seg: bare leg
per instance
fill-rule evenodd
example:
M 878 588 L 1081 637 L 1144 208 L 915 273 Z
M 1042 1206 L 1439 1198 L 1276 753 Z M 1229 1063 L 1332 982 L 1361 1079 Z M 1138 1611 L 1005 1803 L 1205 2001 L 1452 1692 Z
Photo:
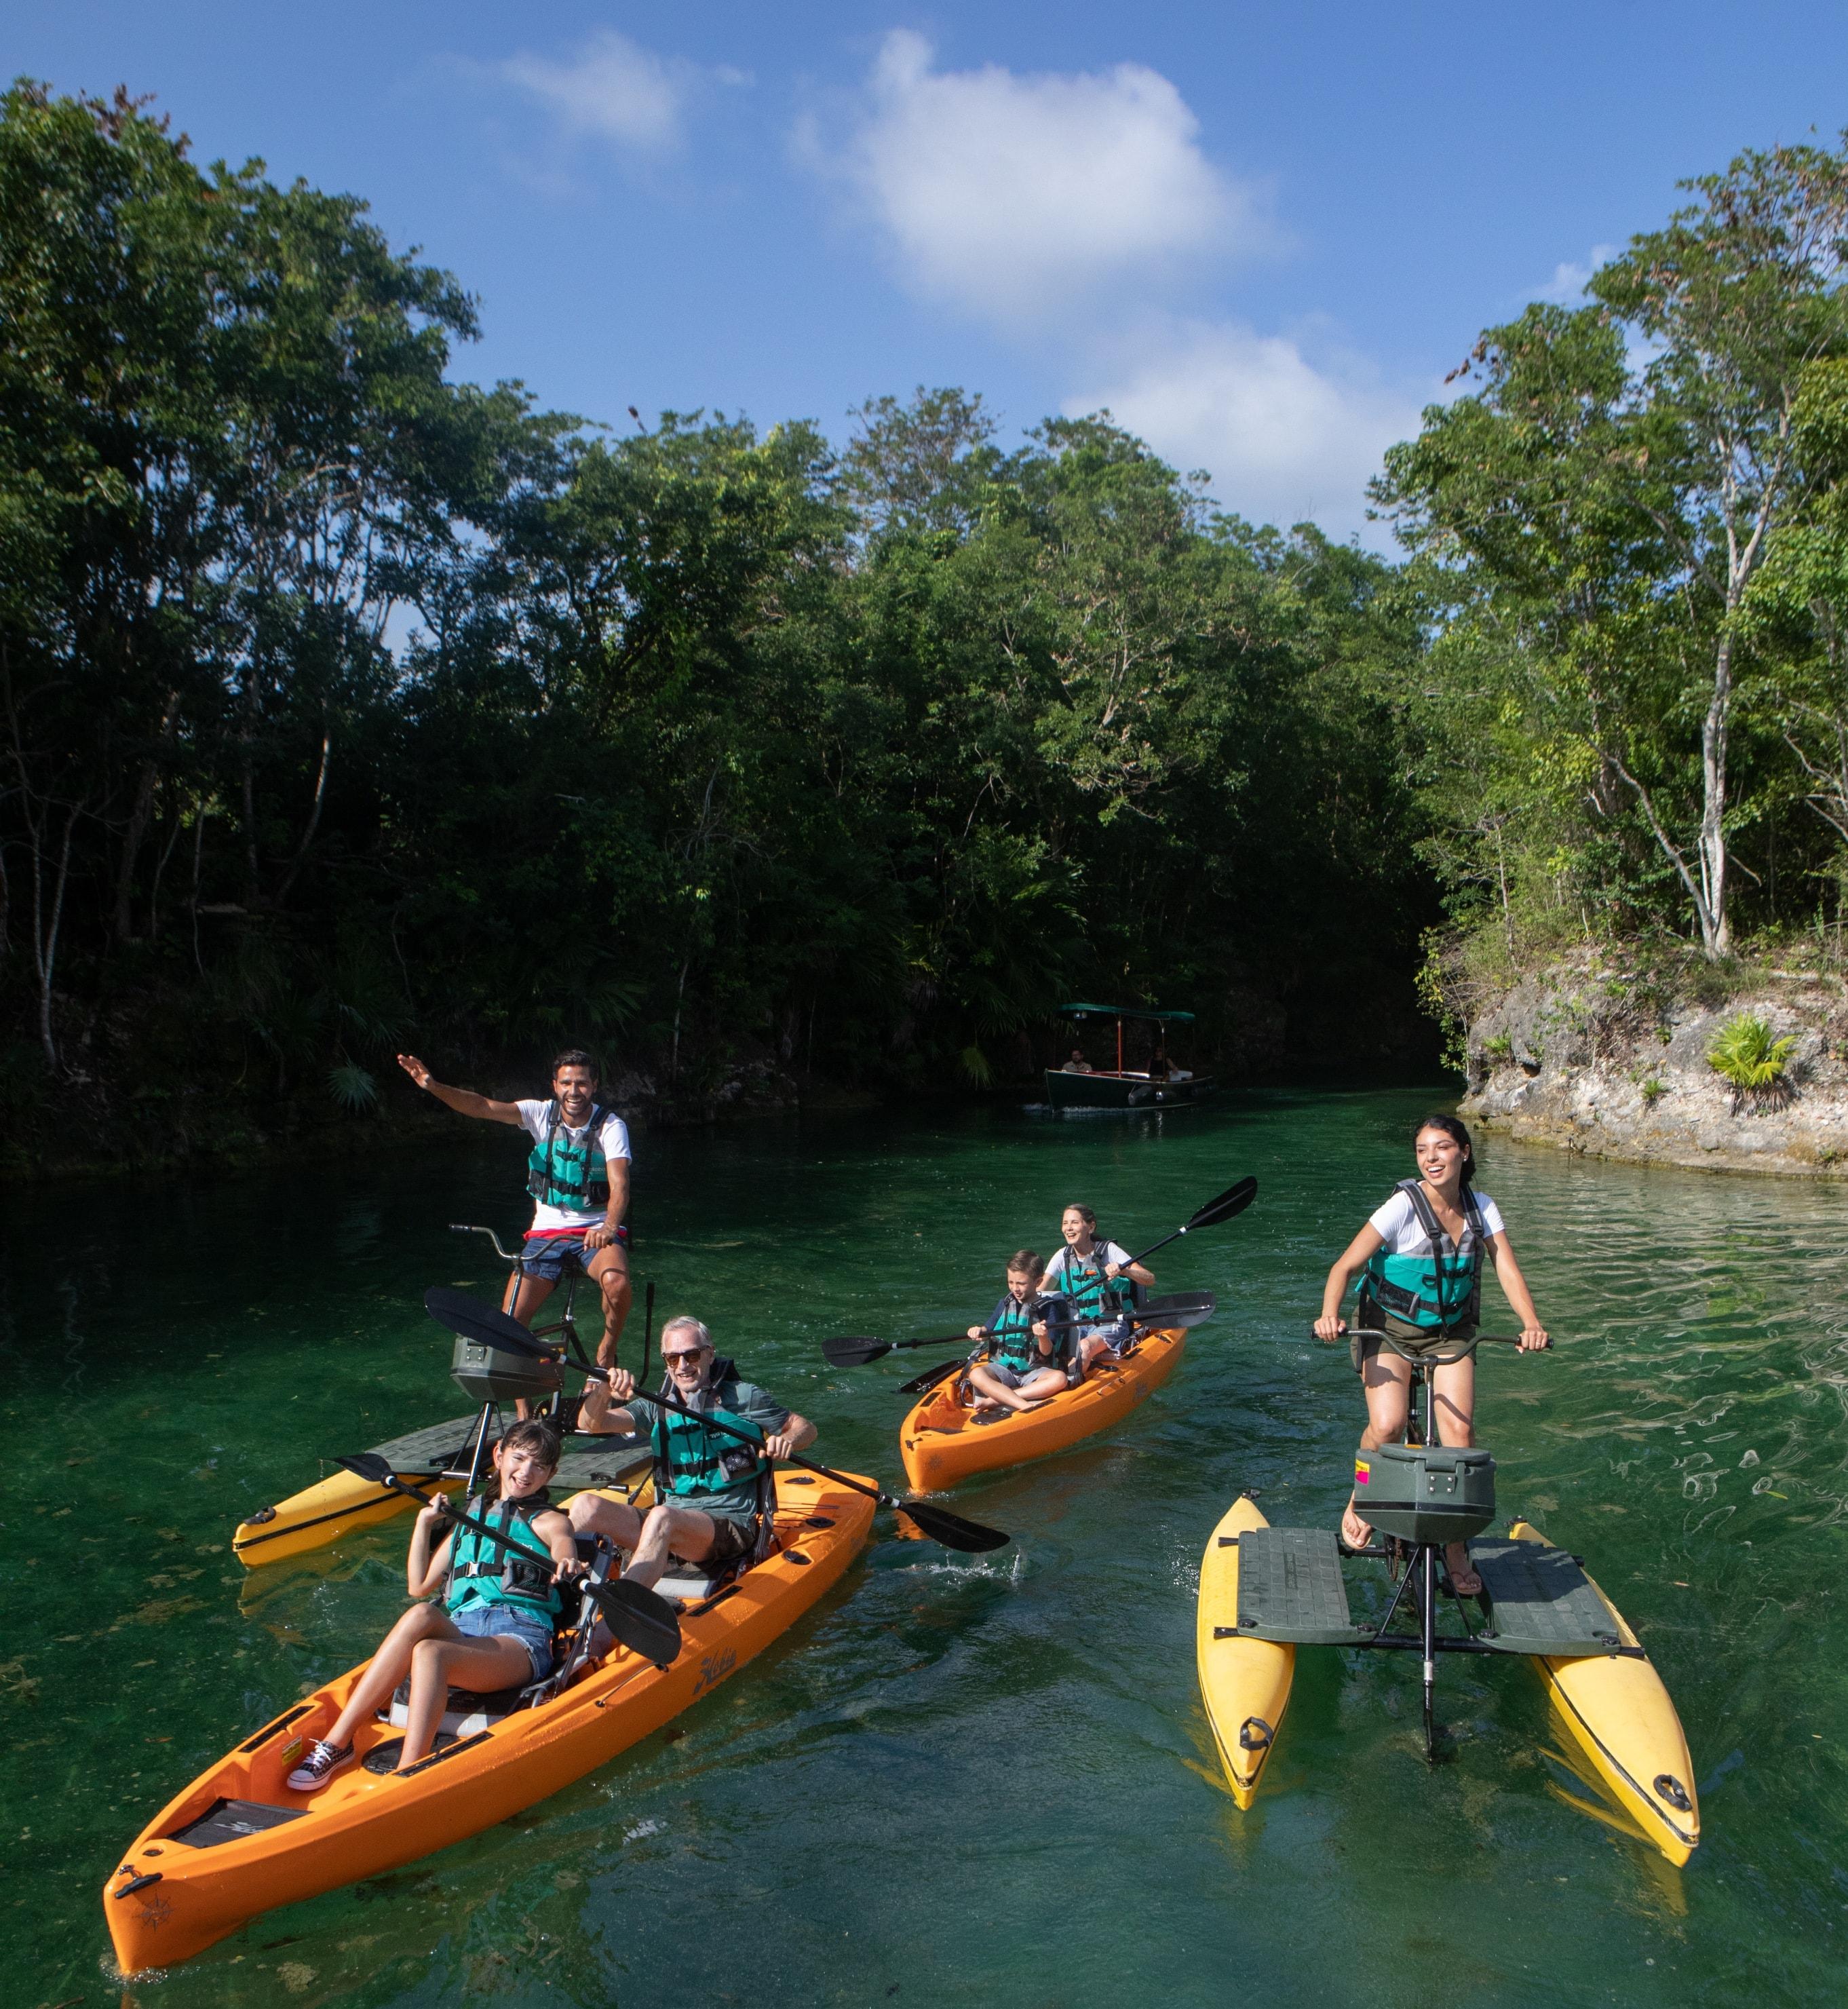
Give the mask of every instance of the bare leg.
M 1030 1406 L 1019 1394 L 995 1376 L 984 1363 L 971 1367 L 968 1377 L 969 1386 L 978 1398 L 976 1405 L 1017 1412 Z
M 625 1577 L 643 1587 L 652 1588 L 664 1574 L 671 1554 L 696 1564 L 704 1560 L 713 1547 L 717 1530 L 712 1517 L 699 1510 L 657 1504 L 646 1518 Z
M 567 1511 L 574 1532 L 600 1535 L 609 1539 L 620 1549 L 632 1551 L 639 1540 L 644 1517 L 635 1508 L 588 1491 L 579 1493 L 570 1500 Z
M 625 1251 L 620 1245 L 612 1244 L 593 1254 L 586 1266 L 586 1274 L 597 1283 L 602 1295 L 605 1330 L 597 1349 L 597 1363 L 607 1369 L 617 1362 L 618 1343 L 633 1299 Z
M 462 1637 L 445 1622 L 445 1631 L 451 1636 L 434 1635 L 419 1641 L 412 1650 L 406 1729 L 396 1769 L 402 1772 L 427 1755 L 434 1744 L 451 1685 L 488 1693 L 531 1679 L 533 1662 L 526 1648 L 513 1639 Z
M 1473 1423 L 1475 1360 L 1474 1354 L 1436 1369 L 1433 1384 L 1435 1419 L 1440 1444 L 1453 1449 L 1474 1447 Z M 1467 1543 L 1456 1541 L 1446 1547 L 1446 1560 L 1453 1586 L 1460 1596 L 1473 1596 L 1482 1589 L 1482 1580 L 1470 1563 Z
M 1382 1345 L 1366 1359 L 1363 1377 L 1368 1419 L 1358 1447 L 1363 1451 L 1404 1439 L 1409 1411 L 1410 1362 Z M 1351 1547 L 1365 1547 L 1372 1538 L 1373 1529 L 1358 1512 L 1356 1497 L 1352 1494 L 1343 1517 L 1341 1536 Z
M 385 1637 L 356 1687 L 351 1698 L 325 1735 L 324 1741 L 338 1747 L 351 1745 L 358 1727 L 370 1719 L 380 1706 L 394 1692 L 409 1669 L 415 1646 L 438 1631 L 451 1632 L 445 1614 L 435 1604 L 419 1602 L 405 1612 Z

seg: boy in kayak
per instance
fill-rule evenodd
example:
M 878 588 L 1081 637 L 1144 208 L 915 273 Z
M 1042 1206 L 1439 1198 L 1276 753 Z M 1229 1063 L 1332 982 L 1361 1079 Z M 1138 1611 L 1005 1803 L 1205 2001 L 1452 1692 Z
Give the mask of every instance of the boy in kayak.
M 1090 1366 L 1106 1352 L 1120 1355 L 1133 1330 L 1134 1320 L 1126 1312 L 1112 1309 L 1114 1295 L 1108 1287 L 1123 1276 L 1147 1288 L 1156 1282 L 1152 1274 L 1113 1242 L 1096 1240 L 1096 1215 L 1089 1207 L 1075 1203 L 1064 1210 L 1060 1227 L 1065 1245 L 1048 1265 L 1038 1284 L 1041 1292 L 1066 1298 L 1078 1328 L 1067 1378 L 1074 1386 Z
M 656 1504 L 646 1513 L 586 1490 L 569 1503 L 573 1529 L 606 1536 L 632 1556 L 624 1575 L 643 1587 L 652 1587 L 664 1573 L 671 1555 L 715 1572 L 752 1554 L 758 1532 L 759 1483 L 775 1461 L 798 1453 L 816 1439 L 816 1426 L 776 1402 L 764 1390 L 740 1378 L 731 1360 L 717 1358 L 709 1330 L 697 1319 L 684 1316 L 667 1322 L 660 1337 L 668 1390 L 685 1406 L 753 1434 L 756 1446 L 705 1428 L 699 1420 L 636 1393 L 633 1375 L 619 1367 L 587 1387 L 577 1428 L 585 1433 L 632 1432 L 648 1434 L 654 1443 Z
M 1464 1124 L 1453 1116 L 1425 1118 L 1414 1135 L 1419 1178 L 1401 1181 L 1390 1199 L 1374 1214 L 1329 1273 L 1315 1334 L 1331 1343 L 1348 1330 L 1340 1307 L 1354 1277 L 1362 1279 L 1355 1322 L 1361 1330 L 1387 1332 L 1400 1352 L 1357 1334 L 1350 1338 L 1350 1356 L 1363 1380 L 1368 1419 L 1359 1449 L 1404 1440 L 1408 1421 L 1411 1367 L 1404 1354 L 1432 1355 L 1434 1412 L 1440 1444 L 1457 1448 L 1473 1446 L 1474 1343 L 1479 1324 L 1481 1274 L 1485 1251 L 1522 1329 L 1519 1345 L 1524 1352 L 1550 1345 L 1513 1252 L 1496 1203 L 1475 1189 L 1472 1140 Z M 1460 1596 L 1479 1593 L 1482 1581 L 1469 1563 L 1467 1544 L 1458 1541 L 1446 1549 L 1446 1568 Z M 1343 1518 L 1342 1540 L 1352 1547 L 1366 1547 L 1373 1534 L 1351 1497 Z
M 1036 1251 L 1022 1249 L 1008 1260 L 1005 1290 L 986 1325 L 968 1327 L 968 1338 L 988 1341 L 988 1358 L 968 1369 L 968 1384 L 977 1398 L 972 1408 L 977 1419 L 1035 1408 L 1066 1387 L 1070 1330 L 1068 1309 L 1060 1299 L 1042 1297 L 1037 1288 L 1043 1266 Z
M 568 1519 L 550 1504 L 546 1489 L 559 1461 L 561 1438 L 551 1424 L 535 1419 L 515 1423 L 492 1449 L 495 1482 L 485 1504 L 471 1501 L 469 1510 L 529 1548 L 543 1548 L 554 1558 L 551 1571 L 466 1528 L 441 1532 L 446 1515 L 441 1501 L 421 1509 L 412 1529 L 406 1568 L 409 1595 L 420 1600 L 441 1589 L 442 1600 L 415 1603 L 392 1627 L 324 1738 L 314 1740 L 286 1783 L 292 1792 L 314 1791 L 354 1759 L 354 1734 L 394 1693 L 409 1671 L 408 1723 L 395 1769 L 405 1772 L 429 1754 L 451 1687 L 487 1693 L 544 1679 L 551 1670 L 554 1635 L 563 1605 L 558 1585 L 581 1572 Z
M 627 1260 L 628 1231 L 623 1221 L 629 1197 L 631 1151 L 626 1124 L 611 1111 L 597 1105 L 598 1069 L 590 1054 L 575 1048 L 560 1054 L 553 1066 L 551 1098 L 503 1102 L 438 1082 L 416 1056 L 400 1054 L 398 1063 L 419 1086 L 463 1115 L 522 1128 L 535 1142 L 528 1161 L 527 1189 L 535 1199 L 534 1214 L 504 1309 L 527 1325 L 572 1263 L 597 1284 L 603 1299 L 604 1329 L 596 1358 L 605 1368 L 613 1364 L 632 1296 Z

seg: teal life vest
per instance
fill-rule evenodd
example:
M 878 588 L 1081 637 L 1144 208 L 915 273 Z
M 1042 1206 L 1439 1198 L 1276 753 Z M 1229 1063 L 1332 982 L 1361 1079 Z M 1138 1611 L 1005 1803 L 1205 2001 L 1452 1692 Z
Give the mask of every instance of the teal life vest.
M 1010 1290 L 991 1319 L 988 1327 L 992 1359 L 1022 1374 L 1056 1362 L 1039 1353 L 1039 1343 L 1031 1330 L 1035 1320 L 1043 1315 L 1043 1301 L 1036 1295 L 1024 1303 L 1014 1299 Z
M 708 1384 L 715 1405 L 697 1417 L 658 1406 L 651 1434 L 656 1462 L 654 1483 L 657 1497 L 664 1494 L 697 1505 L 697 1496 L 719 1493 L 760 1481 L 773 1468 L 759 1448 L 705 1426 L 705 1417 L 748 1432 L 761 1444 L 762 1427 L 726 1406 L 724 1398 L 728 1390 L 735 1391 L 738 1379 L 731 1360 L 715 1359 Z M 681 1400 L 678 1389 L 664 1384 L 664 1393 Z
M 593 1104 L 579 1143 L 573 1143 L 563 1124 L 559 1105 L 555 1098 L 549 1105 L 545 1137 L 535 1143 L 529 1160 L 527 1191 L 537 1202 L 562 1210 L 584 1213 L 607 1204 L 610 1193 L 607 1169 L 600 1152 L 600 1130 L 611 1113 Z
M 1464 1186 L 1462 1196 L 1466 1224 L 1460 1245 L 1453 1245 L 1439 1223 L 1418 1179 L 1398 1182 L 1397 1190 L 1406 1195 L 1426 1238 L 1426 1253 L 1418 1256 L 1390 1253 L 1382 1247 L 1371 1256 L 1363 1273 L 1362 1291 L 1387 1314 L 1424 1329 L 1438 1331 L 1478 1323 L 1480 1314 L 1481 1272 L 1488 1234 L 1473 1189 Z
M 557 1627 L 563 1611 L 563 1594 L 551 1581 L 551 1564 L 541 1564 L 464 1525 L 453 1535 L 445 1602 L 451 1613 L 476 1605 L 499 1606 L 552 1630 Z M 542 1550 L 544 1545 L 531 1532 L 531 1516 L 550 1507 L 549 1497 L 543 1492 L 515 1501 L 497 1501 L 484 1508 L 480 1500 L 470 1499 L 468 1511 L 529 1547 Z
M 1108 1238 L 1095 1238 L 1090 1258 L 1078 1258 L 1068 1244 L 1054 1261 L 1061 1266 L 1059 1271 L 1060 1294 L 1069 1301 L 1071 1316 L 1081 1326 L 1103 1326 L 1119 1318 L 1126 1302 L 1134 1304 L 1135 1286 L 1128 1277 L 1112 1280 L 1105 1277 L 1103 1251 Z

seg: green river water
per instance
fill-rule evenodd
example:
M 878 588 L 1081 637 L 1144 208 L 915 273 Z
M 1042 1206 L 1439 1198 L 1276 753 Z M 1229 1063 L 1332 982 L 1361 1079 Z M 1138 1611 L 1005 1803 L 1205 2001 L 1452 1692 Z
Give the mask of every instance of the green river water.
M 9 1453 L 0 1470 L 8 1588 L 0 1659 L 0 2002 L 205 2009 L 319 2004 L 1837 2004 L 1848 1993 L 1848 1791 L 1843 1561 L 1848 1537 L 1848 1189 L 1630 1169 L 1489 1142 L 1481 1156 L 1558 1351 L 1484 1359 L 1478 1429 L 1499 1460 L 1500 1501 L 1582 1554 L 1648 1646 L 1680 1710 L 1700 1784 L 1705 1840 L 1685 1871 L 1580 1810 L 1530 1668 L 1452 1658 L 1439 1669 L 1454 1761 L 1425 1766 L 1413 1657 L 1308 1649 L 1258 1806 L 1240 1815 L 1219 1780 L 1194 1676 L 1194 1600 L 1201 1550 L 1223 1507 L 1254 1486 L 1273 1521 L 1333 1522 L 1361 1416 L 1346 1356 L 1301 1340 L 1329 1260 L 1404 1174 L 1416 1091 L 1241 1095 L 1167 1118 L 1051 1121 L 1009 1112 L 779 1121 L 638 1138 L 638 1269 L 823 1430 L 818 1454 L 897 1479 L 896 1383 L 930 1354 L 834 1373 L 817 1349 L 834 1331 L 947 1332 L 985 1313 L 1015 1245 L 1054 1246 L 1060 1206 L 1088 1198 L 1117 1238 L 1140 1246 L 1245 1171 L 1262 1187 L 1249 1214 L 1158 1259 L 1162 1288 L 1211 1287 L 1223 1306 L 1164 1389 L 1110 1437 L 961 1490 L 956 1504 L 1014 1533 L 1014 1547 L 975 1559 L 892 1538 L 890 1518 L 833 1596 L 680 1722 L 515 1820 L 398 1873 L 263 1919 L 183 1968 L 125 1986 L 113 1978 L 99 1888 L 148 1814 L 228 1745 L 368 1649 L 402 1604 L 402 1521 L 315 1558 L 246 1575 L 226 1546 L 239 1517 L 313 1480 L 327 1457 L 459 1412 L 444 1336 L 419 1308 L 428 1282 L 493 1285 L 496 1268 L 445 1223 L 520 1224 L 522 1143 L 459 1124 L 454 1148 L 197 1182 L 6 1196 L 0 1345 Z

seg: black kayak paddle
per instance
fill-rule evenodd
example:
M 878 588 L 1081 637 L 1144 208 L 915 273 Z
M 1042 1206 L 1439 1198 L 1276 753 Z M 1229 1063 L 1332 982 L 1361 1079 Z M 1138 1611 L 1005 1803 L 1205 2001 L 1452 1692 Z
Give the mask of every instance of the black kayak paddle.
M 622 1645 L 659 1666 L 667 1667 L 678 1656 L 681 1644 L 679 1617 L 672 1603 L 651 1589 L 619 1579 L 609 1584 L 583 1584 L 615 1639 Z M 547 1552 L 512 1539 L 483 1521 L 400 1479 L 387 1459 L 376 1452 L 338 1457 L 333 1461 L 359 1477 L 430 1506 L 437 1506 L 445 1517 L 472 1529 L 501 1547 L 551 1569 L 558 1561 Z
M 1181 1227 L 1131 1258 L 1131 1263 L 1141 1263 L 1149 1256 L 1191 1232 L 1220 1224 L 1245 1210 L 1255 1199 L 1259 1185 L 1255 1177 L 1248 1175 L 1202 1206 Z
M 965 1553 L 984 1553 L 1007 1544 L 1009 1535 L 925 1503 L 897 1497 L 838 1471 L 793 1455 L 784 1462 L 829 1479 L 905 1515 L 926 1536 L 948 1548 Z M 426 1309 L 451 1329 L 508 1351 L 542 1359 L 554 1356 L 522 1323 L 461 1293 L 437 1287 L 426 1292 Z M 698 1421 L 710 1430 L 749 1444 L 761 1446 L 762 1437 L 716 1420 L 662 1391 L 646 1394 L 643 1398 Z M 608 1381 L 606 1371 L 591 1368 L 588 1378 Z
M 1208 1321 L 1216 1312 L 1216 1299 L 1212 1293 L 1191 1292 L 1149 1300 L 1134 1311 L 1135 1323 L 1151 1330 L 1191 1329 Z M 963 1334 L 886 1341 L 869 1336 L 841 1336 L 823 1341 L 823 1355 L 831 1366 L 844 1367 L 869 1364 L 892 1351 L 954 1344 Z M 922 1392 L 934 1382 L 922 1379 L 915 1384 L 905 1384 L 901 1392 Z M 1088 1322 L 1070 1319 L 1048 1321 L 1054 1325 L 1071 1326 Z M 933 1373 L 940 1380 L 951 1367 L 965 1364 L 958 1361 Z

